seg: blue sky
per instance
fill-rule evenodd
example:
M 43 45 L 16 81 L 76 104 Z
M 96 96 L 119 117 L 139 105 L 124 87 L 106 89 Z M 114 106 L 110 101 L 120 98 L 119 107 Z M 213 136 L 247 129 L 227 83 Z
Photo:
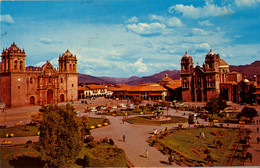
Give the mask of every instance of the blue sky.
M 27 56 L 27 65 L 41 66 L 49 59 L 57 67 L 57 57 L 62 54 L 68 49 L 78 57 L 78 72 L 96 76 L 128 77 L 133 76 L 146 76 L 166 70 L 180 69 L 180 60 L 186 51 L 192 56 L 195 64 L 202 65 L 206 54 L 211 50 L 218 54 L 230 65 L 240 65 L 249 64 L 256 60 L 260 60 L 260 0 L 212 0 L 206 1 L 198 0 L 88 0 L 81 1 L 1 1 L 1 48 L 9 47 L 14 42 L 21 48 L 25 49 Z

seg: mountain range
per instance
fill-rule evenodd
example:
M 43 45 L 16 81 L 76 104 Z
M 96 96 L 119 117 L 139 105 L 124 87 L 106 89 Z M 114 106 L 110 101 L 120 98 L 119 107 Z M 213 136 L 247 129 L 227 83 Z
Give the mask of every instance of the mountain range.
M 164 74 L 168 74 L 169 77 L 173 79 L 180 79 L 180 70 L 166 70 L 159 73 L 153 74 L 154 75 L 140 77 L 134 76 L 128 78 L 108 77 L 97 77 L 84 74 L 79 74 L 79 83 L 91 83 L 108 84 L 106 83 L 115 84 L 120 84 L 137 85 L 143 83 L 152 83 L 157 82 L 162 79 L 166 75 Z M 257 75 L 258 81 L 260 81 L 260 61 L 256 61 L 248 65 L 241 65 L 237 66 L 233 65 L 230 65 L 230 71 L 240 72 L 241 73 L 249 79 L 252 80 L 254 75 Z

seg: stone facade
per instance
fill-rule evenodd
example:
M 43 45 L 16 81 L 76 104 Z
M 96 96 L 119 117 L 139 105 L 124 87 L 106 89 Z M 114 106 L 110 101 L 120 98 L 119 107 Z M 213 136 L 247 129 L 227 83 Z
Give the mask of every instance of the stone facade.
M 7 107 L 14 107 L 27 105 L 32 104 L 36 104 L 41 105 L 45 104 L 62 102 L 67 101 L 74 101 L 78 99 L 78 82 L 77 65 L 77 61 L 76 56 L 73 56 L 68 50 L 61 56 L 59 56 L 59 68 L 55 68 L 48 60 L 42 67 L 35 67 L 31 66 L 25 67 L 26 57 L 25 51 L 18 48 L 14 42 L 8 49 L 4 49 L 2 53 L 2 58 L 1 77 L 0 75 L 1 83 L 1 101 L 7 105 Z
M 229 101 L 238 102 L 240 101 L 239 88 L 239 84 L 242 80 L 242 74 L 235 72 L 230 72 L 228 64 L 224 60 L 220 59 L 220 55 L 215 53 L 211 51 L 205 56 L 205 61 L 202 67 L 199 66 L 193 67 L 193 60 L 191 56 L 186 53 L 181 60 L 181 69 L 182 91 L 182 100 L 186 102 L 196 101 L 200 102 L 201 101 L 208 101 L 212 98 L 221 95 L 223 96 L 223 98 Z

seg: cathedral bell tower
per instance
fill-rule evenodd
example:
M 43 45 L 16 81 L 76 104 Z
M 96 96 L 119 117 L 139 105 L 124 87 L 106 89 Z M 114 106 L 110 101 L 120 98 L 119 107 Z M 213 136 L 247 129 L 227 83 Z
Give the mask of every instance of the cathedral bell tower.
M 75 55 L 73 56 L 68 49 L 62 56 L 59 56 L 59 72 L 68 73 L 77 73 L 77 59 Z
M 214 51 L 213 53 L 211 48 L 210 51 L 206 56 L 205 59 L 205 71 L 209 71 L 213 72 L 212 71 L 216 72 L 218 71 L 220 56 L 219 54 L 215 54 Z
M 191 101 L 191 73 L 193 69 L 193 60 L 191 56 L 186 52 L 184 56 L 182 57 L 181 62 L 181 73 L 182 89 L 182 99 L 185 101 Z
M 182 57 L 181 62 L 181 72 L 182 74 L 189 73 L 190 73 L 192 68 L 193 68 L 193 61 L 191 56 L 186 52 L 184 56 Z
M 18 72 L 25 72 L 25 60 L 26 56 L 25 51 L 18 48 L 14 42 L 8 49 L 3 49 L 2 56 L 2 66 L 1 73 Z

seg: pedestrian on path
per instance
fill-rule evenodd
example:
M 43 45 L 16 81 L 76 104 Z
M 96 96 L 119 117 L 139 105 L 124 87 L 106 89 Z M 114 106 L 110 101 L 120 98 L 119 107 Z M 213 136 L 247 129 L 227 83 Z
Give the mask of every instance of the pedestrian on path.
M 145 153 L 145 158 L 148 158 L 148 150 L 146 150 Z
M 123 142 L 125 142 L 125 135 L 123 135 Z
M 172 160 L 173 162 L 172 155 L 171 155 L 168 157 L 169 165 L 172 165 Z
M 257 136 L 257 144 L 259 144 L 260 140 L 259 136 L 258 138 Z

